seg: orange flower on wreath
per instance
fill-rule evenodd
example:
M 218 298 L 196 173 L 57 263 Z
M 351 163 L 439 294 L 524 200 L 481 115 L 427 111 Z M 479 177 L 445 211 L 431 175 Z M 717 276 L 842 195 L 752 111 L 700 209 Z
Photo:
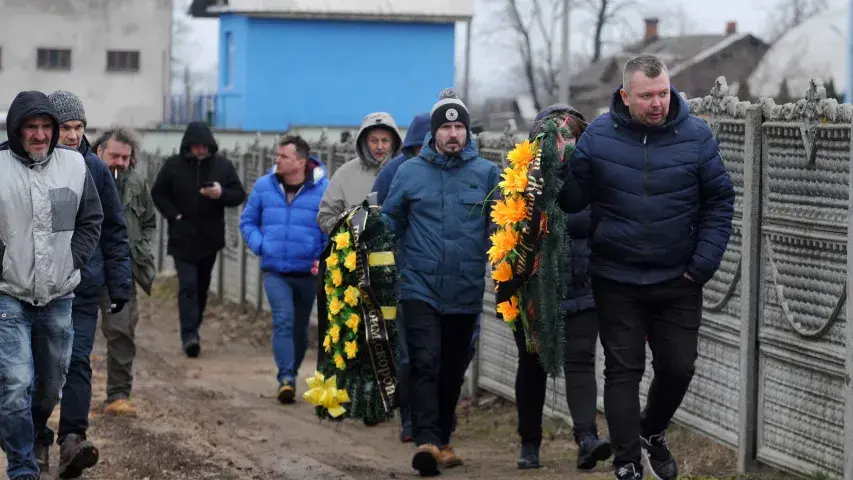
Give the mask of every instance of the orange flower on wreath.
M 524 194 L 528 184 L 528 170 L 527 166 L 520 166 L 516 168 L 508 167 L 501 175 L 503 181 L 499 182 L 499 186 L 505 195 L 512 194 Z
M 506 282 L 512 279 L 513 275 L 512 268 L 508 262 L 504 261 L 496 266 L 491 274 L 491 278 L 496 282 Z
M 523 198 L 511 197 L 496 202 L 491 211 L 491 218 L 498 226 L 507 227 L 520 222 L 526 217 L 527 204 Z
M 516 231 L 504 228 L 502 228 L 491 235 L 490 238 L 492 245 L 488 251 L 489 260 L 493 265 L 498 263 L 501 260 L 515 248 L 519 240 L 519 235 Z
M 497 307 L 497 312 L 501 315 L 503 319 L 506 323 L 510 323 L 514 321 L 518 316 L 520 312 L 517 297 L 513 295 L 509 300 L 501 303 Z
M 535 157 L 536 151 L 535 144 L 527 140 L 525 140 L 517 145 L 514 149 L 507 154 L 507 159 L 514 168 L 525 168 L 532 162 Z

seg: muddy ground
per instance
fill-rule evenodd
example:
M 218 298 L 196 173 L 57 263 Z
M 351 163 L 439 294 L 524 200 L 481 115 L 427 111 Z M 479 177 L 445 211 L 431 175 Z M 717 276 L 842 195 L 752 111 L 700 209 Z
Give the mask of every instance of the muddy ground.
M 317 420 L 307 402 L 284 406 L 275 401 L 275 369 L 269 346 L 270 318 L 246 309 L 213 301 L 202 331 L 202 353 L 199 359 L 185 359 L 179 348 L 174 278 L 158 281 L 151 299 L 142 294 L 134 398 L 140 412 L 137 419 L 106 417 L 100 413 L 105 385 L 104 345 L 100 334 L 93 353 L 94 385 L 90 437 L 101 449 L 101 462 L 82 477 L 96 480 L 366 479 L 418 478 L 409 466 L 413 446 L 398 442 L 396 425 L 387 424 L 369 428 L 351 421 L 338 425 Z M 570 429 L 556 422 L 547 423 L 543 457 L 545 469 L 522 473 L 515 468 L 517 446 L 514 405 L 484 394 L 475 405 L 462 401 L 458 428 L 455 444 L 466 465 L 445 473 L 442 478 L 475 479 L 613 479 L 612 469 L 608 464 L 591 473 L 579 473 L 574 467 L 576 449 L 569 437 Z M 670 435 L 685 479 L 739 478 L 782 479 L 786 476 L 774 471 L 750 477 L 732 477 L 735 452 L 676 427 Z M 315 362 L 312 351 L 305 360 L 300 388 Z M 52 472 L 56 471 L 58 449 L 52 450 Z M 50 421 L 56 425 L 58 410 Z M 55 478 L 51 473 L 41 478 Z

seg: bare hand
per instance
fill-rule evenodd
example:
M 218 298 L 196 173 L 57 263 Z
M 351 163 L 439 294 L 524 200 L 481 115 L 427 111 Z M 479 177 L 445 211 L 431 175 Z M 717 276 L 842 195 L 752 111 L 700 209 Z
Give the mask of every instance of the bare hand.
M 314 260 L 311 270 L 311 274 L 315 276 L 318 275 L 319 271 L 319 260 Z
M 222 188 L 219 182 L 214 182 L 213 186 L 209 187 L 205 187 L 200 189 L 200 193 L 204 196 L 210 199 L 216 200 L 220 198 L 222 193 Z

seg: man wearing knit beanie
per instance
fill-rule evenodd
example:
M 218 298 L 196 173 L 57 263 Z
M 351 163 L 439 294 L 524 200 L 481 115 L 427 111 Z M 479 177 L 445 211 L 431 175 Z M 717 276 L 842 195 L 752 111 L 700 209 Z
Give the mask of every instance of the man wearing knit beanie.
M 439 100 L 430 112 L 430 131 L 418 156 L 403 163 L 395 174 L 387 197 L 382 205 L 383 216 L 398 238 L 401 259 L 399 296 L 404 318 L 409 359 L 408 397 L 417 448 L 411 466 L 423 476 L 436 475 L 440 469 L 461 465 L 462 461 L 450 447 L 455 411 L 470 356 L 470 347 L 478 316 L 482 313 L 485 284 L 487 239 L 491 230 L 490 214 L 493 194 L 499 181 L 498 165 L 479 156 L 476 143 L 470 141 L 468 109 L 451 88 L 441 92 Z
M 60 446 L 59 478 L 78 478 L 84 469 L 94 466 L 99 458 L 99 451 L 86 437 L 91 398 L 91 370 L 89 359 L 92 350 L 98 322 L 98 314 L 102 295 L 108 298 L 108 313 L 120 312 L 131 297 L 132 282 L 128 234 L 114 177 L 101 159 L 93 152 L 85 135 L 86 117 L 82 102 L 74 93 L 59 90 L 48 95 L 58 114 L 60 144 L 78 151 L 84 158 L 87 168 L 99 195 L 104 217 L 99 244 L 87 263 L 80 270 L 82 279 L 74 291 L 75 296 L 72 303 L 73 342 L 71 359 L 61 397 L 59 426 L 57 440 Z M 36 436 L 35 455 L 42 471 L 47 471 L 49 463 L 48 450 L 54 439 L 54 433 L 47 425 L 47 420 L 53 411 L 41 411 L 38 402 L 34 401 L 32 405 Z

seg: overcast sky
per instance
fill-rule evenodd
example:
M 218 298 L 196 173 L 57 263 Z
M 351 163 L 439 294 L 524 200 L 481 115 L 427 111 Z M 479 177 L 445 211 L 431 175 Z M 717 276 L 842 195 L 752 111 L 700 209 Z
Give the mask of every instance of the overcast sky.
M 636 9 L 623 15 L 623 21 L 634 30 L 635 39 L 639 39 L 643 32 L 643 18 L 647 16 L 659 17 L 661 34 L 677 34 L 679 30 L 685 27 L 692 33 L 711 33 L 724 32 L 727 21 L 736 21 L 740 32 L 751 32 L 760 36 L 767 31 L 769 17 L 780 0 L 715 0 L 707 2 L 696 0 L 638 0 L 649 7 Z M 503 93 L 512 86 L 509 77 L 517 75 L 511 70 L 513 53 L 508 45 L 501 47 L 496 45 L 509 42 L 506 35 L 490 36 L 485 32 L 498 30 L 499 16 L 494 13 L 494 5 L 499 5 L 502 0 L 475 0 L 475 15 L 473 31 L 472 54 L 473 94 L 482 95 Z M 215 76 L 218 52 L 218 20 L 194 19 L 192 23 L 192 40 L 195 60 L 191 68 L 198 72 L 206 72 L 204 84 L 209 90 L 215 90 Z M 591 16 L 589 12 L 578 8 L 572 13 L 571 42 L 571 51 L 586 55 L 591 51 L 590 34 Z M 457 29 L 457 63 L 460 76 L 464 68 L 465 27 L 460 25 Z M 844 0 L 829 0 L 830 6 L 843 5 Z M 626 32 L 625 27 L 620 27 L 619 32 Z

